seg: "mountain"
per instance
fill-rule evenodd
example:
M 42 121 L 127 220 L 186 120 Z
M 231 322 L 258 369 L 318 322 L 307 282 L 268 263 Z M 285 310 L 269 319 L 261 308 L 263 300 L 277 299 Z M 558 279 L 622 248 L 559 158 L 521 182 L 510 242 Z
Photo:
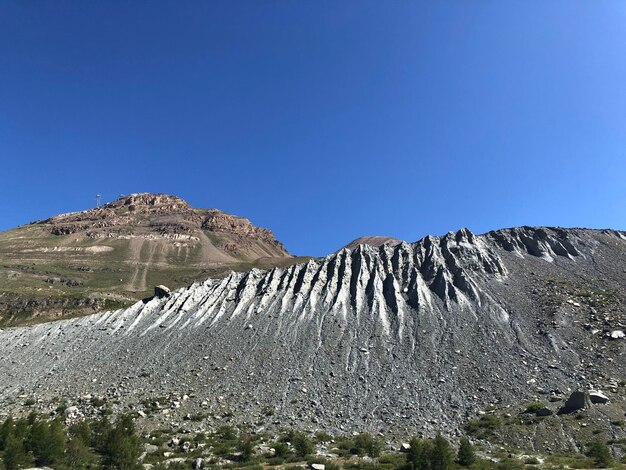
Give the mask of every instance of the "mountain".
M 360 237 L 352 241 L 348 244 L 343 247 L 349 249 L 354 249 L 361 245 L 368 245 L 374 247 L 378 247 L 384 245 L 396 246 L 402 243 L 402 241 L 392 237 L 378 236 L 363 236 L 365 237 Z
M 291 426 L 335 432 L 361 431 L 431 435 L 438 430 L 458 435 L 468 420 L 496 411 L 520 426 L 515 406 L 541 400 L 555 413 L 574 389 L 602 389 L 611 405 L 596 405 L 591 428 L 619 440 L 626 437 L 626 429 L 615 425 L 626 410 L 626 302 L 626 232 L 599 230 L 520 227 L 476 235 L 466 229 L 440 237 L 429 236 L 417 242 L 375 247 L 364 245 L 288 267 L 232 273 L 221 279 L 210 279 L 137 303 L 129 308 L 28 327 L 10 328 L 0 332 L 0 395 L 0 408 L 19 407 L 14 396 L 32 396 L 44 405 L 55 398 L 77 404 L 86 393 L 109 398 L 117 410 L 138 410 L 145 414 L 138 422 L 156 427 L 202 412 L 202 424 L 212 426 L 231 421 L 272 428 Z M 579 421 L 554 415 L 530 426 L 544 433 L 533 445 L 555 449 L 572 445 L 571 429 L 582 429 Z M 152 401 L 173 400 L 168 413 L 145 416 Z
M 162 284 L 175 288 L 187 285 L 195 280 L 222 276 L 231 270 L 245 271 L 255 267 L 285 266 L 301 260 L 292 256 L 269 230 L 255 226 L 246 219 L 214 209 L 196 209 L 180 198 L 168 195 L 142 193 L 122 197 L 110 203 L 90 210 L 60 215 L 0 233 L 0 321 L 7 325 L 41 316 L 77 315 L 131 304 L 149 294 L 155 285 Z

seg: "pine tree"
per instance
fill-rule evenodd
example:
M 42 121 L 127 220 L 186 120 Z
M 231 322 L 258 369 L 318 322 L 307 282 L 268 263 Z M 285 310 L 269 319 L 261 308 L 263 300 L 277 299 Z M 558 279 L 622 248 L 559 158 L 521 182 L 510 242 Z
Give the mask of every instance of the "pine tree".
M 67 442 L 65 461 L 70 469 L 80 469 L 84 468 L 95 461 L 95 457 L 83 439 L 79 436 L 75 436 Z
M 453 468 L 454 458 L 452 449 L 448 441 L 440 434 L 438 434 L 432 441 L 432 446 L 429 458 L 431 470 L 447 470 Z
M 14 427 L 14 423 L 13 418 L 9 416 L 0 427 L 0 451 L 6 450 L 7 441 L 8 437 L 13 431 Z
M 467 437 L 461 437 L 460 444 L 457 455 L 457 461 L 461 466 L 468 467 L 474 463 L 476 459 L 473 446 L 472 446 Z
M 254 444 L 252 440 L 250 435 L 244 432 L 239 439 L 238 448 L 242 454 L 242 460 L 246 462 L 252 458 L 254 451 Z
M 118 421 L 114 427 L 107 433 L 102 450 L 103 456 L 103 463 L 105 467 L 112 467 L 121 470 L 134 470 L 141 467 L 137 461 L 140 454 L 140 450 L 139 441 L 135 433 L 133 422 L 130 416 L 124 414 Z
M 40 466 L 50 465 L 59 461 L 63 456 L 65 449 L 65 440 L 66 438 L 64 429 L 62 425 L 59 421 L 53 421 L 51 424 L 44 421 L 39 421 L 35 419 L 32 422 L 27 442 L 27 449 L 32 452 L 35 458 L 35 463 Z
M 410 447 L 409 451 L 407 455 L 407 463 L 411 465 L 414 470 L 430 470 L 430 464 L 428 456 L 430 446 L 428 441 L 424 441 L 418 438 L 413 438 L 410 442 Z
M 17 470 L 21 466 L 27 462 L 27 455 L 25 451 L 22 439 L 12 432 L 7 436 L 4 457 L 4 465 L 6 470 Z

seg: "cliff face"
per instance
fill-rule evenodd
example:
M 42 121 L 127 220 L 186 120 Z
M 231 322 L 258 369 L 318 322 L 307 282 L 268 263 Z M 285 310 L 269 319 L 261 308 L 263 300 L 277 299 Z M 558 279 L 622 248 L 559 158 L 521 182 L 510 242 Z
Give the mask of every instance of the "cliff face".
M 296 261 L 269 230 L 255 226 L 246 219 L 214 209 L 196 209 L 176 196 L 143 193 L 130 195 L 91 210 L 60 215 L 0 234 L 0 323 L 13 323 L 30 319 L 39 315 L 66 315 L 91 312 L 123 303 L 129 304 L 149 293 L 154 285 L 162 283 L 176 288 L 210 276 L 221 276 L 232 270 L 247 270 L 253 267 L 285 266 Z
M 489 407 L 501 408 L 538 399 L 560 401 L 575 387 L 608 389 L 626 374 L 625 341 L 618 333 L 626 328 L 625 290 L 626 236 L 622 232 L 524 227 L 476 235 L 465 229 L 439 237 L 427 237 L 415 243 L 376 247 L 363 245 L 291 267 L 231 274 L 222 279 L 210 279 L 130 307 L 82 318 L 0 332 L 1 377 L 8 377 L 0 387 L 0 399 L 6 400 L 23 389 L 50 396 L 79 396 L 86 393 L 109 394 L 124 403 L 136 404 L 153 393 L 196 396 L 179 413 L 203 411 L 216 426 L 224 415 L 251 423 L 263 421 L 269 426 L 294 426 L 338 432 L 352 429 L 403 433 L 459 432 L 463 422 Z M 624 396 L 616 391 L 611 401 L 624 406 Z M 558 438 L 565 447 L 569 438 L 564 431 Z

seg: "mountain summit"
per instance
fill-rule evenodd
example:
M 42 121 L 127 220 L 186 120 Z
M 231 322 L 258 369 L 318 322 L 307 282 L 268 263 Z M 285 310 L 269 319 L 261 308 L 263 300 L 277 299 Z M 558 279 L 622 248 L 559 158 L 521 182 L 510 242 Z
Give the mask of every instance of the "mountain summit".
M 158 283 L 178 288 L 198 279 L 224 275 L 228 271 L 289 265 L 297 261 L 274 236 L 270 230 L 253 225 L 249 220 L 214 209 L 196 209 L 179 197 L 162 194 L 139 193 L 121 197 L 113 202 L 88 210 L 59 215 L 5 232 L 0 234 L 0 316 L 3 322 L 19 320 L 42 314 L 47 316 L 86 313 L 131 303 L 147 295 Z

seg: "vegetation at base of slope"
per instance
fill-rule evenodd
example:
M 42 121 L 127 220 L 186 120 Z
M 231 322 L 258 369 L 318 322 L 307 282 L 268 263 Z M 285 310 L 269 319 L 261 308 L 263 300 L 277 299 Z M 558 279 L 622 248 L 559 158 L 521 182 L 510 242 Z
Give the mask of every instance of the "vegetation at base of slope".
M 11 470 L 36 466 L 57 469 L 109 468 L 124 469 L 156 468 L 185 469 L 195 468 L 220 469 L 255 469 L 270 468 L 294 470 L 306 467 L 327 470 L 456 470 L 468 469 L 483 470 L 582 468 L 626 468 L 626 457 L 614 455 L 605 441 L 597 437 L 585 444 L 583 453 L 541 455 L 492 445 L 486 441 L 472 441 L 464 435 L 456 445 L 439 434 L 429 439 L 415 437 L 398 448 L 385 443 L 382 438 L 365 433 L 335 437 L 321 431 L 315 434 L 286 429 L 277 434 L 226 425 L 204 432 L 183 432 L 170 429 L 157 429 L 143 435 L 138 434 L 131 414 L 120 415 L 112 423 L 107 412 L 97 419 L 67 422 L 58 417 L 52 418 L 32 413 L 21 418 L 8 417 L 0 426 L 0 468 Z

